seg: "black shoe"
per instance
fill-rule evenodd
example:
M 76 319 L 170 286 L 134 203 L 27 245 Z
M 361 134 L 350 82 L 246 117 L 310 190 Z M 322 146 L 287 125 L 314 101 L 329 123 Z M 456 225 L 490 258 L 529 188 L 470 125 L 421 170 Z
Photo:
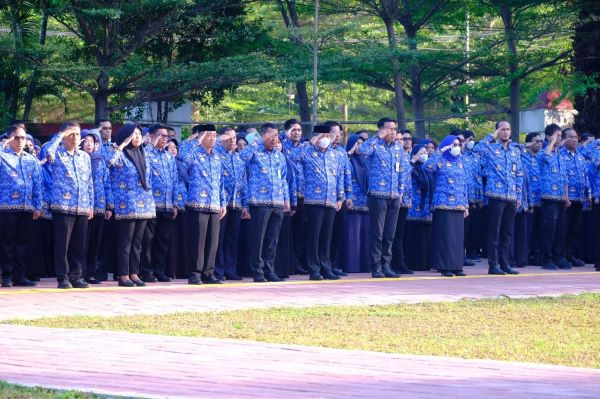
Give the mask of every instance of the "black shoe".
M 441 274 L 441 276 L 446 277 L 454 277 L 454 273 L 450 271 L 442 271 Z
M 158 281 L 158 279 L 153 275 L 146 275 L 141 277 L 141 280 L 146 283 L 157 283 Z
M 517 275 L 521 273 L 520 272 L 516 270 L 509 266 L 500 266 L 501 270 L 507 274 L 513 275 Z
M 28 277 L 28 279 L 35 282 L 39 282 L 41 280 L 39 275 L 32 275 Z
M 301 266 L 296 266 L 295 269 L 296 274 L 301 275 L 308 275 L 309 273 L 310 272 Z
M 460 270 L 455 270 L 457 271 L 452 271 L 452 273 L 456 276 L 457 276 L 461 277 L 466 276 L 466 272 L 465 274 L 464 272 Z
M 464 258 L 463 262 L 463 266 L 474 266 L 476 265 L 474 261 L 470 259 L 466 258 Z
M 488 269 L 488 274 L 493 275 L 503 275 L 507 274 L 497 265 L 493 265 L 495 266 L 490 266 Z
M 332 268 L 332 273 L 333 273 L 339 276 L 347 276 L 348 274 L 341 269 L 337 268 Z
M 405 265 L 401 265 L 395 269 L 396 273 L 401 274 L 414 274 L 414 271 L 410 269 Z M 385 270 L 384 273 L 385 275 Z
M 331 280 L 339 280 L 341 277 L 338 275 L 333 273 L 333 272 L 326 270 L 324 270 L 321 274 L 324 279 Z
M 226 273 L 225 276 L 226 280 L 239 281 L 243 280 L 243 278 L 235 274 L 230 274 Z
M 323 276 L 319 273 L 311 273 L 309 279 L 310 280 L 315 281 L 319 281 L 323 280 Z
M 57 288 L 62 289 L 69 289 L 73 288 L 69 280 L 65 279 L 66 280 L 60 281 L 58 283 Z
M 270 282 L 281 282 L 285 280 L 281 278 L 274 273 L 267 273 L 266 275 L 265 273 L 265 278 Z
M 380 271 L 374 271 L 376 272 L 372 272 L 372 278 L 384 278 L 386 277 L 384 273 Z
M 8 288 L 13 286 L 13 282 L 11 277 L 3 277 L 2 280 L 2 287 Z
M 578 258 L 573 256 L 572 256 L 568 258 L 568 260 L 572 265 L 574 267 L 581 267 L 585 266 L 585 262 Z
M 81 288 L 79 289 L 89 288 L 89 285 L 84 279 L 80 278 L 81 279 L 72 280 L 71 283 L 72 287 L 75 288 Z
M 188 278 L 188 284 L 195 285 L 201 285 L 203 284 L 200 278 L 195 277 L 193 278 Z
M 159 282 L 170 282 L 172 281 L 171 277 L 168 276 L 164 274 L 160 274 L 156 276 L 156 280 Z
M 542 260 L 536 257 L 531 257 L 529 260 L 529 264 L 535 266 L 541 266 L 543 265 Z
M 100 281 L 94 277 L 90 277 L 85 280 L 90 284 L 96 285 L 101 284 L 101 281 Z
M 386 278 L 400 278 L 401 276 L 401 275 L 396 273 L 387 267 L 382 269 L 382 272 Z
M 263 276 L 265 275 L 259 274 L 255 274 L 253 281 L 257 283 L 263 283 L 269 281 Z
M 128 279 L 124 281 L 120 279 L 118 281 L 118 286 L 123 287 L 135 287 L 136 285 L 132 280 Z
M 142 287 L 146 285 L 145 282 L 138 278 L 139 279 L 129 279 L 136 285 L 134 286 Z
M 559 268 L 560 269 L 570 269 L 572 268 L 572 264 L 564 258 L 560 258 L 554 261 L 554 262 Z
M 202 282 L 205 284 L 223 284 L 223 281 L 220 280 L 216 278 L 213 274 L 208 274 L 210 275 L 203 275 L 202 278 Z
M 558 266 L 551 261 L 544 263 L 541 268 L 547 270 L 558 270 L 559 268 Z

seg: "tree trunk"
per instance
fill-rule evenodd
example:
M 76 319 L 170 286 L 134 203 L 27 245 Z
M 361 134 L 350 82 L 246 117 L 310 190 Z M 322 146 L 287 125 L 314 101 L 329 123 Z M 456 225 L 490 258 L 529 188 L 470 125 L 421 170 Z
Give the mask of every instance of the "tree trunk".
M 307 90 L 306 81 L 297 81 L 296 84 L 297 100 L 299 108 L 299 112 L 300 118 L 302 122 L 311 122 L 311 112 Z M 303 137 L 310 137 L 312 130 L 310 123 L 302 124 Z
M 393 77 L 394 85 L 394 103 L 396 111 L 396 116 L 399 128 L 403 129 L 406 128 L 406 122 L 402 80 L 402 73 L 400 69 L 400 63 L 395 54 L 394 53 L 392 60 L 394 71 Z M 395 35 L 394 23 L 394 19 L 384 19 L 389 44 L 392 51 L 396 52 L 398 47 Z
M 21 70 L 19 62 L 14 62 L 14 72 L 12 78 L 10 103 L 9 104 L 9 111 L 12 119 L 16 118 L 19 102 L 19 95 L 21 83 Z M 22 31 L 20 22 L 18 19 L 18 5 L 12 0 L 10 4 L 11 8 L 11 12 L 13 40 L 15 51 L 18 52 L 23 48 L 22 43 Z
M 101 71 L 101 72 L 97 79 L 97 90 L 93 97 L 95 102 L 95 120 L 104 119 L 109 119 L 110 113 L 108 102 L 109 90 L 109 76 L 105 71 Z
M 508 5 L 504 4 L 500 8 L 501 17 L 503 21 L 509 59 L 510 87 L 509 85 L 510 107 L 510 120 L 512 132 L 512 138 L 513 142 L 519 142 L 520 124 L 520 78 L 515 77 L 518 67 L 518 58 L 517 50 L 516 33 L 513 21 L 513 15 L 512 11 Z
M 412 94 L 412 102 L 415 125 L 415 135 L 419 138 L 424 138 L 426 133 L 425 123 L 424 102 L 420 74 L 420 69 L 417 51 L 417 45 L 416 30 L 412 26 L 406 27 L 405 25 L 405 29 L 407 36 L 409 49 L 414 53 L 410 63 L 411 88 Z
M 39 66 L 36 66 L 33 72 L 31 80 L 24 98 L 24 105 L 23 120 L 28 121 L 30 117 L 30 113 L 32 105 L 40 75 L 40 70 Z M 43 12 L 40 31 L 39 42 L 41 46 L 45 46 L 47 32 L 48 18 L 48 14 L 47 10 L 45 6 L 45 2 L 42 2 Z

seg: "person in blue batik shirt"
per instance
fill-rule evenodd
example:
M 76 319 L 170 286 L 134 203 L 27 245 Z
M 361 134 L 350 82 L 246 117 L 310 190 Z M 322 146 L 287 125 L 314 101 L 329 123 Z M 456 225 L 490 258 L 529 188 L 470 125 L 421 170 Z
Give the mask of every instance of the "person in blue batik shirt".
M 571 205 L 568 196 L 568 187 L 567 172 L 565 168 L 565 164 L 559 155 L 558 148 L 561 143 L 561 128 L 555 124 L 546 126 L 545 133 L 547 144 L 545 149 L 540 155 L 541 201 L 542 199 L 541 211 L 542 221 L 541 230 L 542 236 L 541 240 L 542 248 L 542 268 L 549 270 L 557 270 L 561 268 L 571 268 L 570 264 L 559 254 L 560 241 L 564 235 L 565 209 Z
M 312 139 L 292 152 L 292 158 L 297 164 L 305 178 L 305 182 L 303 190 L 305 211 L 307 219 L 307 224 L 305 248 L 308 266 L 310 270 L 310 280 L 316 280 L 329 279 L 336 280 L 341 277 L 332 271 L 330 254 L 332 233 L 335 215 L 340 209 L 345 198 L 344 187 L 344 176 L 345 160 L 339 152 L 331 147 L 331 131 L 330 126 L 318 125 L 314 127 Z
M 82 277 L 86 261 L 85 248 L 88 220 L 93 218 L 94 212 L 94 190 L 91 161 L 90 156 L 78 148 L 80 141 L 80 127 L 77 122 L 67 121 L 61 125 L 60 132 L 50 140 L 47 150 L 47 154 L 51 164 L 53 181 L 49 202 L 49 208 L 52 213 L 54 228 L 54 264 L 59 288 L 87 288 L 88 284 Z
M 525 139 L 526 150 L 522 155 L 523 168 L 529 178 L 528 190 L 527 194 L 528 198 L 527 229 L 527 245 L 529 249 L 529 263 L 536 266 L 541 266 L 541 215 L 540 211 L 541 205 L 541 196 L 539 156 L 543 141 L 539 133 L 535 132 L 528 134 Z
M 174 220 L 177 216 L 179 209 L 183 207 L 183 200 L 180 190 L 179 177 L 175 158 L 167 148 L 169 134 L 166 125 L 160 124 L 153 124 L 149 128 L 150 143 L 145 146 L 144 150 L 150 167 L 153 196 L 156 210 L 156 217 L 147 221 L 142 247 L 141 260 L 142 281 L 152 283 L 159 282 L 168 282 L 172 279 L 167 275 L 167 258 L 169 243 L 169 238 Z
M 467 175 L 461 159 L 461 142 L 455 135 L 449 135 L 442 140 L 439 146 L 441 157 L 428 159 L 424 166 L 427 172 L 431 174 L 433 179 L 433 191 L 432 208 L 434 209 L 432 230 L 433 234 L 433 267 L 446 277 L 465 276 L 463 271 L 464 249 L 464 218 L 468 216 L 468 196 Z
M 371 246 L 372 278 L 379 278 L 389 277 L 395 278 L 401 277 L 390 269 L 392 254 L 391 250 L 394 237 L 402 197 L 405 193 L 403 162 L 402 158 L 406 153 L 396 141 L 397 130 L 396 121 L 390 118 L 384 117 L 377 122 L 378 133 L 357 148 L 357 152 L 364 157 L 369 169 L 368 205 L 371 217 Z
M 562 259 L 566 259 L 572 266 L 579 267 L 585 266 L 585 262 L 577 257 L 584 203 L 591 203 L 591 194 L 587 172 L 587 164 L 583 155 L 579 153 L 578 149 L 579 141 L 579 136 L 576 130 L 572 128 L 567 128 L 562 131 L 563 146 L 559 150 L 559 154 L 562 162 L 566 170 L 568 183 L 568 198 L 570 202 L 570 206 L 566 208 L 565 215 L 564 233 L 559 245 L 559 252 Z
M 116 249 L 117 274 L 119 278 L 118 285 L 125 287 L 145 286 L 144 282 L 139 278 L 141 250 L 144 231 L 148 220 L 156 216 L 151 184 L 150 167 L 142 145 L 141 126 L 131 123 L 127 123 L 118 131 L 116 139 L 117 146 L 109 163 L 114 203 L 114 217 L 116 221 L 117 238 Z
M 94 130 L 84 130 L 81 132 L 82 142 L 81 147 L 90 157 L 92 168 L 92 175 L 94 186 L 94 217 L 89 220 L 86 238 L 86 261 L 84 273 L 84 277 L 89 284 L 99 284 L 101 280 L 97 268 L 97 264 L 105 220 L 111 219 L 114 206 L 112 198 L 112 191 L 109 171 L 105 159 L 100 150 L 101 140 L 99 133 Z
M 95 126 L 99 133 L 101 138 L 101 143 L 99 149 L 100 153 L 104 156 L 107 162 L 111 159 L 117 146 L 112 139 L 112 125 L 110 119 L 100 119 L 96 121 Z
M 41 170 L 37 159 L 24 151 L 26 143 L 26 134 L 24 128 L 19 125 L 13 125 L 9 129 L 0 146 L 0 237 L 0 276 L 2 276 L 2 287 L 21 286 L 35 286 L 36 283 L 27 279 L 26 274 L 25 256 L 29 249 L 30 237 L 31 219 L 37 220 L 42 215 Z
M 285 156 L 275 148 L 279 141 L 277 127 L 271 123 L 267 123 L 261 126 L 260 138 L 253 140 L 240 155 L 245 162 L 248 172 L 248 188 L 246 197 L 243 202 L 242 219 L 250 219 L 250 235 L 248 239 L 248 256 L 255 282 L 264 282 L 269 281 L 276 282 L 282 280 L 275 274 L 274 267 L 278 238 L 283 218 L 283 212 L 291 212 L 289 189 L 287 181 L 287 167 Z
M 511 136 L 511 127 L 508 121 L 498 121 L 496 125 L 496 131 L 479 142 L 475 149 L 481 154 L 482 169 L 487 179 L 485 189 L 485 195 L 488 201 L 487 209 L 488 221 L 487 241 L 488 273 L 493 275 L 518 274 L 520 273 L 511 267 L 510 249 L 514 233 L 514 225 L 516 212 L 521 205 L 521 193 L 523 182 L 523 174 L 521 156 L 518 150 L 510 146 Z
M 238 247 L 240 232 L 242 201 L 246 194 L 247 184 L 245 165 L 236 149 L 236 133 L 233 128 L 228 127 L 221 129 L 216 150 L 221 156 L 223 171 L 223 182 L 226 199 L 227 213 L 221 220 L 220 225 L 219 241 L 215 267 L 215 274 L 217 278 L 231 280 L 241 280 L 238 271 Z
M 188 183 L 187 198 L 185 202 L 186 210 L 186 225 L 189 233 L 188 250 L 188 283 L 195 285 L 204 283 L 209 284 L 222 284 L 221 280 L 214 275 L 214 271 L 219 238 L 220 220 L 226 216 L 226 196 L 224 191 L 222 157 L 215 149 L 217 139 L 216 128 L 213 124 L 204 124 L 193 127 L 196 133 L 192 134 L 188 140 L 182 143 L 180 150 L 181 163 L 179 165 L 181 177 Z

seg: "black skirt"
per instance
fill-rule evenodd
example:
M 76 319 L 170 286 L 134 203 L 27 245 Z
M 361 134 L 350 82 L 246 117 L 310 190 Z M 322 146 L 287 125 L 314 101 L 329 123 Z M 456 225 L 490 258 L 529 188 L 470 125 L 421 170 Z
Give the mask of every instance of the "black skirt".
M 428 222 L 408 220 L 406 224 L 405 231 L 404 247 L 406 262 L 407 265 L 410 269 L 418 271 L 429 271 L 432 267 L 432 224 Z
M 433 248 L 433 267 L 440 271 L 457 271 L 463 269 L 464 247 L 464 212 L 459 210 L 447 210 L 435 209 L 433 217 L 433 241 L 435 244 Z

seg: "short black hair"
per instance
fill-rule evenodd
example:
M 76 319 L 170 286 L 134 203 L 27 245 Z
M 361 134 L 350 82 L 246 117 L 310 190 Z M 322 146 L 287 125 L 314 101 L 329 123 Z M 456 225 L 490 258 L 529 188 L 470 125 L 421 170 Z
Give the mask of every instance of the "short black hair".
M 66 130 L 71 127 L 80 127 L 79 123 L 75 121 L 71 120 L 67 120 L 62 123 L 59 130 L 62 132 Z
M 149 128 L 148 133 L 153 135 L 156 134 L 157 131 L 161 129 L 167 129 L 167 127 L 165 124 L 159 123 L 154 123 L 156 124 L 152 124 Z
M 528 133 L 525 138 L 525 143 L 529 143 L 533 141 L 533 140 L 536 136 L 540 136 L 540 133 L 538 132 L 530 132 L 532 133 Z
M 405 129 L 400 129 L 398 132 L 398 133 L 403 134 L 408 134 L 412 136 L 412 133 L 410 129 L 404 128 Z
M 396 120 L 393 119 L 388 117 L 383 117 L 377 122 L 377 126 L 380 130 L 385 124 L 385 123 L 392 122 L 396 123 Z
M 269 129 L 273 129 L 277 130 L 277 126 L 273 123 L 265 123 L 261 126 L 260 130 L 261 134 L 263 134 Z
M 579 133 L 572 127 L 567 127 L 562 130 L 561 135 L 561 136 L 564 141 L 567 137 L 567 132 L 571 130 L 572 130 L 576 133 L 577 137 L 579 137 Z
M 100 118 L 102 119 L 97 119 L 95 122 L 95 126 L 96 128 L 100 127 L 100 124 L 104 122 L 111 122 L 110 119 L 104 118 Z
M 301 126 L 301 122 L 297 119 L 293 118 L 294 119 L 289 119 L 284 122 L 284 130 L 288 130 L 289 129 L 295 124 L 300 124 Z
M 171 126 L 166 126 L 167 131 L 171 131 L 175 132 L 175 129 Z
M 341 130 L 342 126 L 343 125 L 341 125 L 335 121 L 328 121 L 324 123 L 323 122 L 323 126 L 327 126 L 329 129 L 330 132 L 331 130 L 331 128 L 335 126 L 339 127 Z
M 177 148 L 179 148 L 179 143 L 177 139 L 174 138 L 168 141 L 174 143 Z
M 221 128 L 220 128 L 217 133 L 219 136 L 224 134 L 229 131 L 233 131 L 235 134 L 235 129 L 233 127 L 229 126 L 225 126 Z
M 587 131 L 581 134 L 581 139 L 582 141 L 586 141 L 595 136 L 591 133 Z
M 21 129 L 25 131 L 25 128 L 20 124 L 19 123 L 11 125 L 6 133 L 6 137 L 10 137 L 19 129 Z
M 500 120 L 498 121 L 497 121 L 495 125 L 495 129 L 498 129 L 501 123 L 505 123 L 509 124 L 510 127 L 510 122 L 506 120 Z
M 556 133 L 561 131 L 561 129 L 557 124 L 553 123 L 551 124 L 546 126 L 544 130 L 545 135 L 546 137 L 550 137 L 554 135 Z
M 454 129 L 450 131 L 450 135 L 457 136 L 459 135 L 464 136 L 464 133 L 462 129 Z

